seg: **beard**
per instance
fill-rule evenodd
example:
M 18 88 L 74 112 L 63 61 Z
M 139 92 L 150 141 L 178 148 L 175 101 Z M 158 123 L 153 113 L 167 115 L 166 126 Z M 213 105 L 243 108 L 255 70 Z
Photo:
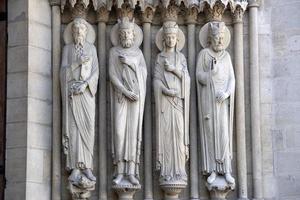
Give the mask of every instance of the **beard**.
M 75 35 L 74 37 L 74 41 L 76 46 L 83 46 L 85 40 L 85 36 L 81 35 Z
M 130 48 L 133 44 L 134 40 L 132 39 L 121 39 L 121 44 L 123 48 Z
M 214 51 L 219 52 L 223 50 L 224 48 L 223 44 L 215 44 L 217 45 L 213 45 L 212 47 Z

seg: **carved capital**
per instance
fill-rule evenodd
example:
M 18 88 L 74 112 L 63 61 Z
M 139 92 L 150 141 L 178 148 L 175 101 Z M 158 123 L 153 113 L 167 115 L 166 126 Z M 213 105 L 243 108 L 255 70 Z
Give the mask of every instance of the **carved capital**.
M 143 13 L 142 11 L 142 21 L 145 23 L 151 23 L 154 15 L 154 11 L 153 9 L 148 7 Z
M 163 8 L 163 21 L 177 21 L 178 14 L 179 10 L 178 6 L 171 4 L 166 8 Z
M 207 19 L 207 21 L 222 21 L 222 17 L 224 12 L 226 8 L 224 4 L 219 1 L 218 1 L 212 6 L 214 7 L 212 7 L 207 4 L 206 7 L 205 11 L 204 11 L 206 15 Z
M 118 8 L 117 12 L 118 18 L 128 17 L 129 19 L 133 19 L 134 10 L 130 4 L 129 3 L 126 3 L 122 4 L 121 8 Z
M 61 0 L 49 0 L 50 5 L 53 6 L 59 6 L 61 2 L 59 1 Z
M 198 11 L 199 10 L 195 7 L 192 7 L 187 9 L 186 18 L 186 22 L 189 24 L 193 24 L 197 23 Z
M 102 7 L 104 6 L 100 7 L 97 11 L 97 21 L 100 22 L 107 22 L 109 18 L 109 11 L 105 8 L 107 7 Z
M 86 4 L 85 0 L 78 0 L 77 3 L 73 4 L 71 4 L 72 8 L 71 6 L 72 19 L 74 19 L 78 17 L 85 19 L 86 19 L 87 15 L 88 8 L 88 4 Z
M 244 11 L 240 6 L 238 7 L 237 7 L 232 15 L 233 19 L 233 23 L 242 23 L 243 21 Z

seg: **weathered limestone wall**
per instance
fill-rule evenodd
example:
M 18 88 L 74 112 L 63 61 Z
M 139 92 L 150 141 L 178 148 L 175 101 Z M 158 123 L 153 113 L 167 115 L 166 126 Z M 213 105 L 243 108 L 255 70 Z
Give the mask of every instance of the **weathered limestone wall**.
M 48 0 L 10 0 L 8 3 L 8 39 L 7 94 L 7 132 L 6 155 L 6 176 L 7 182 L 5 200 L 44 199 L 50 199 L 51 185 L 51 160 L 52 94 L 51 61 L 51 12 Z
M 300 199 L 300 133 L 299 119 L 300 105 L 300 94 L 299 90 L 300 70 L 299 66 L 300 60 L 300 15 L 299 11 L 300 5 L 300 0 L 287 1 L 281 0 L 264 0 L 259 11 L 259 24 L 260 68 L 261 90 L 261 118 L 263 158 L 264 188 L 265 199 L 288 200 L 293 200 Z

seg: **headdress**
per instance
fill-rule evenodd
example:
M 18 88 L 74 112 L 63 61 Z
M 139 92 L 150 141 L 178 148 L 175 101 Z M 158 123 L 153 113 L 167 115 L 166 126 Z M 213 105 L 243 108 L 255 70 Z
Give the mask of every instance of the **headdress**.
M 164 34 L 172 33 L 176 33 L 177 35 L 178 31 L 178 24 L 177 26 L 176 22 L 170 21 L 168 21 L 164 23 L 163 26 L 163 30 Z
M 217 35 L 221 33 L 225 33 L 225 23 L 223 22 L 210 22 L 209 25 L 209 35 Z
M 128 17 L 124 17 L 118 20 L 119 25 L 119 29 L 130 29 L 134 30 L 135 25 L 134 22 L 134 18 L 131 22 Z
M 230 42 L 231 37 L 229 29 L 226 26 L 224 22 L 211 22 L 207 23 L 200 29 L 199 36 L 200 43 L 203 48 L 205 48 L 209 46 L 209 42 L 208 40 L 210 35 L 215 35 L 220 33 L 224 33 L 224 48 L 225 50 L 228 46 Z

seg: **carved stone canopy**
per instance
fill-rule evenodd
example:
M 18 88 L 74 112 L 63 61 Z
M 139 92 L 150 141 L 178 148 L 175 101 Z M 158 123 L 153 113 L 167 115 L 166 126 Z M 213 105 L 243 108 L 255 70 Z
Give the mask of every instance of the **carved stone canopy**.
M 199 9 L 199 13 L 203 11 L 208 7 L 213 9 L 215 5 L 219 4 L 223 5 L 224 9 L 230 8 L 233 13 L 236 8 L 240 6 L 244 10 L 246 10 L 248 4 L 248 0 L 90 0 L 61 0 L 61 6 L 62 12 L 67 4 L 73 7 L 79 2 L 83 4 L 85 8 L 92 6 L 96 10 L 101 9 L 99 8 L 104 7 L 110 11 L 114 5 L 117 8 L 121 8 L 124 3 L 128 4 L 133 10 L 136 6 L 140 7 L 141 11 L 145 11 L 148 8 L 154 9 L 159 6 L 166 8 L 173 4 L 178 6 L 183 5 L 187 8 L 195 7 Z M 50 0 L 51 4 L 54 0 Z

